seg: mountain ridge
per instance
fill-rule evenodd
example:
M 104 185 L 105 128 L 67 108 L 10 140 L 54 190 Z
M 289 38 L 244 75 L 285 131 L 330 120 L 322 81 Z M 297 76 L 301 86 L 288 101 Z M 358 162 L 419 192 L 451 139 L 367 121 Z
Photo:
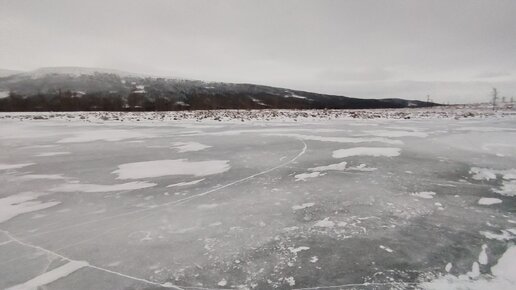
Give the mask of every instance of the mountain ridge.
M 109 69 L 74 67 L 47 67 L 28 72 L 19 73 L 0 78 L 0 91 L 5 95 L 8 91 L 8 96 L 0 99 L 0 111 L 51 110 L 55 111 L 98 110 L 176 110 L 219 109 L 354 109 L 423 107 L 439 105 L 415 100 L 395 99 L 362 99 L 336 95 L 322 94 L 291 89 L 246 83 L 234 83 L 212 82 L 145 75 Z

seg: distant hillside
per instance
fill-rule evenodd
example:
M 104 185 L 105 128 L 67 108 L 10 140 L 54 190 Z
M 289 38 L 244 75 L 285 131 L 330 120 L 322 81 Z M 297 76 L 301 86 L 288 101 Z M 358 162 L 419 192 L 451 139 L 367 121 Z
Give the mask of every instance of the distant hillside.
M 20 71 L 5 69 L 0 69 L 0 78 L 6 77 L 12 75 L 20 73 L 23 73 Z
M 132 111 L 139 110 L 151 111 L 158 110 L 242 109 L 352 109 L 424 107 L 438 104 L 400 99 L 362 99 L 333 95 L 320 94 L 295 90 L 250 84 L 217 83 L 188 80 L 152 77 L 119 71 L 93 68 L 61 67 L 59 68 L 44 68 L 29 72 L 20 73 L 0 78 L 0 111 L 31 111 L 124 110 Z

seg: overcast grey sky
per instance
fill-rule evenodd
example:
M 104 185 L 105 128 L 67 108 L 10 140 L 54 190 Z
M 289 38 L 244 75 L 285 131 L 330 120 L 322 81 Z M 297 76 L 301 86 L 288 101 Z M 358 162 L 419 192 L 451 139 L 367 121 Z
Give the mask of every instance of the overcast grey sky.
M 26 70 L 50 66 L 80 66 L 113 68 L 127 71 L 212 81 L 245 82 L 287 87 L 297 89 L 367 98 L 395 97 L 422 99 L 429 93 L 436 102 L 468 102 L 486 100 L 492 86 L 496 86 L 503 96 L 516 96 L 516 0 L 455 1 L 393 0 L 385 1 L 265 0 L 248 1 L 146 0 L 0 0 L 0 68 Z

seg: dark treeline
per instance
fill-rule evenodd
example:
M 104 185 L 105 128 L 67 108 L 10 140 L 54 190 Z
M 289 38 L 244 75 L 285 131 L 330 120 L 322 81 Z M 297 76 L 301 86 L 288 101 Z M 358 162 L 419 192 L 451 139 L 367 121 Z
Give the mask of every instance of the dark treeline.
M 79 94 L 71 91 L 64 91 L 64 92 L 40 94 L 27 96 L 10 92 L 8 97 L 0 98 L 0 111 L 8 112 L 9 111 L 164 111 L 187 110 L 226 109 L 262 109 L 266 108 L 303 109 L 311 108 L 308 103 L 293 99 L 288 102 L 279 102 L 272 96 L 260 94 L 261 100 L 257 102 L 247 96 L 236 94 L 212 94 L 194 93 L 187 97 L 170 95 L 166 96 L 158 95 L 135 93 L 131 93 L 124 95 L 117 93 L 103 93 L 103 92 Z
M 79 95 L 70 91 L 54 94 L 40 94 L 29 96 L 25 96 L 14 93 L 10 93 L 8 97 L 0 99 L 0 110 L 5 112 L 10 111 L 154 111 L 183 110 L 189 108 L 174 100 L 162 97 L 156 97 L 150 98 L 140 94 L 130 94 L 126 96 L 114 93 L 89 93 Z
M 375 100 L 347 98 L 320 97 L 315 100 L 311 100 L 295 98 L 286 98 L 263 92 L 252 92 L 245 94 L 236 92 L 214 93 L 193 92 L 187 95 L 166 94 L 158 93 L 136 93 L 132 92 L 127 94 L 102 92 L 92 93 L 80 93 L 69 91 L 60 91 L 56 93 L 43 93 L 27 96 L 11 92 L 8 97 L 0 98 L 0 111 L 6 112 L 13 111 L 166 111 L 189 110 L 238 109 L 363 109 L 386 108 L 403 108 L 412 106 L 406 100 L 394 99 Z M 436 104 L 415 101 L 417 107 L 431 106 Z

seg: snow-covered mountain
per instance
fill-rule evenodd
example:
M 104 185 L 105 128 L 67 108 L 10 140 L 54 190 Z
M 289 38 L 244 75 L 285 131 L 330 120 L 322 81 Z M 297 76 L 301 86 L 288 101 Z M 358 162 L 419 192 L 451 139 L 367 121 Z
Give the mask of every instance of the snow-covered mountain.
M 320 94 L 289 89 L 251 84 L 218 83 L 179 79 L 155 77 L 109 69 L 74 67 L 49 67 L 27 72 L 19 73 L 0 78 L 0 91 L 10 93 L 10 97 L 2 98 L 0 102 L 0 110 L 6 111 L 19 110 L 157 110 L 210 109 L 269 109 L 273 108 L 290 109 L 325 109 L 398 108 L 434 105 L 419 101 L 409 101 L 401 99 L 360 99 L 334 95 Z
M 0 69 L 0 78 L 6 77 L 16 74 L 22 73 L 22 71 L 13 70 L 5 69 Z
M 44 77 L 50 75 L 67 75 L 71 76 L 92 75 L 100 73 L 101 74 L 115 74 L 121 76 L 146 77 L 146 75 L 128 72 L 112 69 L 101 68 L 89 67 L 71 67 L 45 67 L 39 68 L 35 70 L 21 73 L 22 76 L 29 76 L 32 78 L 39 78 Z

